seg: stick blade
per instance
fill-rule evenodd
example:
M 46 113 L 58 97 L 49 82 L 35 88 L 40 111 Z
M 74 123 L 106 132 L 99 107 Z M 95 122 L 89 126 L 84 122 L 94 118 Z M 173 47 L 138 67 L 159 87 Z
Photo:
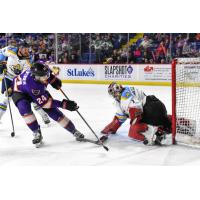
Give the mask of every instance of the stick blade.
M 11 134 L 11 137 L 14 137 L 15 135 L 15 133 L 13 131 Z
M 103 145 L 103 148 L 107 151 L 109 151 L 108 147 L 107 147 Z

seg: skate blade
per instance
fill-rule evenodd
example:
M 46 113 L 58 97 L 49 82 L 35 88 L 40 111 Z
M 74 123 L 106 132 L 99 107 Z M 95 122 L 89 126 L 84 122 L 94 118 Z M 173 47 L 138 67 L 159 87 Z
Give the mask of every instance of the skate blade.
M 44 142 L 42 141 L 39 143 L 35 144 L 35 147 L 38 148 L 39 148 L 44 145 Z

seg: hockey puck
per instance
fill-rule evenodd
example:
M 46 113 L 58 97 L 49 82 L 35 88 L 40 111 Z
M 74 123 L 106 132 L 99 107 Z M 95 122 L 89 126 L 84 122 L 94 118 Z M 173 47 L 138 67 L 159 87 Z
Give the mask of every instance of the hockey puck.
M 13 131 L 11 134 L 11 137 L 14 137 L 15 135 L 15 133 Z
M 146 139 L 144 139 L 143 144 L 146 145 L 148 144 L 148 140 Z

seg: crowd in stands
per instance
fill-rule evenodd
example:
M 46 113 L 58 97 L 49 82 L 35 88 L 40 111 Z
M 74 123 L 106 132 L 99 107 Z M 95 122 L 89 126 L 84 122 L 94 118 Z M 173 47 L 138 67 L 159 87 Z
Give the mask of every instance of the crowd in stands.
M 108 63 L 112 64 L 121 63 L 137 63 L 141 64 L 144 63 L 148 64 L 159 63 L 170 63 L 173 58 L 180 57 L 200 57 L 200 33 L 145 33 L 140 35 L 143 35 L 132 42 L 129 42 L 136 37 L 138 33 L 131 33 L 129 34 L 123 33 L 60 33 L 56 34 L 52 33 L 13 33 L 6 34 L 0 33 L 0 48 L 9 45 L 18 46 L 24 41 L 28 44 L 30 51 L 33 56 L 35 61 L 40 60 L 47 60 L 65 64 L 72 63 Z
M 55 59 L 55 34 L 39 33 L 17 33 L 11 34 L 13 33 L 3 34 L 1 32 L 0 37 L 0 48 L 2 48 L 9 45 L 14 46 L 18 46 L 26 44 L 27 45 L 29 49 L 31 54 L 33 55 L 33 59 L 36 61 L 40 59 L 41 60 L 45 60 L 54 61 Z

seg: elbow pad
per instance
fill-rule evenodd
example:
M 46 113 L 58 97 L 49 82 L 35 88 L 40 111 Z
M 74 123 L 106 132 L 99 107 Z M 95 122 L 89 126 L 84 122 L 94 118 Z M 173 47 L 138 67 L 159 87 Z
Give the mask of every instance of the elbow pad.
M 62 87 L 62 83 L 60 79 L 59 79 L 55 76 L 52 74 L 50 76 L 50 83 L 52 87 L 58 90 Z

